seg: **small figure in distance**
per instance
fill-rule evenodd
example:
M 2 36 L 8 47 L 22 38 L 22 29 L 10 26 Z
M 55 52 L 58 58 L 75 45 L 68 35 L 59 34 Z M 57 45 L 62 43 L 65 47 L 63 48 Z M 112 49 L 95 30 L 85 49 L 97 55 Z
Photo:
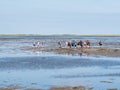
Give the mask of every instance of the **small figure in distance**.
M 89 48 L 90 48 L 90 41 L 88 40 L 84 41 L 86 42 L 86 47 Z
M 81 40 L 76 44 L 79 45 L 82 49 L 83 45 L 83 42 Z
M 80 43 L 81 49 L 83 47 L 83 43 L 80 39 Z
M 58 42 L 59 48 L 63 48 L 62 47 L 61 41 Z
M 33 44 L 34 48 L 36 46 L 36 42 L 34 42 Z
M 77 43 L 74 39 L 72 42 L 72 45 L 75 49 L 77 47 Z
M 100 40 L 99 42 L 99 46 L 102 46 L 102 42 Z
M 40 42 L 34 42 L 33 45 L 33 47 L 38 48 L 40 47 Z
M 68 47 L 71 48 L 72 46 L 71 42 L 68 42 Z

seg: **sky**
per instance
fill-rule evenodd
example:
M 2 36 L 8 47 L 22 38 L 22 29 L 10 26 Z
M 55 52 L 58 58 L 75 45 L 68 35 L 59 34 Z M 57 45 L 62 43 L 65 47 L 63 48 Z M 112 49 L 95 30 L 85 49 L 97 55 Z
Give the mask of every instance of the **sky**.
M 0 34 L 120 34 L 120 0 L 0 0 Z

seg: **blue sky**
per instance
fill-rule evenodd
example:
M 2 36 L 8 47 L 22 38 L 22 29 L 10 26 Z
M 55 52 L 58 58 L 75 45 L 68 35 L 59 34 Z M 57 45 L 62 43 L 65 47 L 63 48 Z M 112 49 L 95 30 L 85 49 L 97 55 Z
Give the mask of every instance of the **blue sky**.
M 120 34 L 120 0 L 0 0 L 0 34 Z

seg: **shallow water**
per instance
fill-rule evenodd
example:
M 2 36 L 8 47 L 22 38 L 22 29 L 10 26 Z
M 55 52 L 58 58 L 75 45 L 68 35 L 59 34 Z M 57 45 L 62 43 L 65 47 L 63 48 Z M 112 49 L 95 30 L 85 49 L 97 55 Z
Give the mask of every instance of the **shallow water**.
M 39 37 L 0 37 L 0 87 L 7 87 L 11 85 L 19 85 L 23 87 L 24 88 L 35 88 L 50 89 L 48 88 L 59 86 L 57 87 L 68 86 L 77 86 L 82 85 L 86 87 L 86 89 L 93 87 L 93 90 L 106 90 L 109 88 L 115 88 L 120 89 L 120 80 L 119 82 L 120 74 L 120 58 L 99 57 L 99 58 L 84 56 L 60 55 L 52 53 L 38 52 L 28 50 L 23 50 L 20 48 L 27 47 L 32 47 L 32 45 L 34 41 L 38 41 L 42 42 L 46 41 L 45 47 L 50 47 L 55 44 L 57 48 L 57 42 L 61 40 L 65 41 L 73 39 L 77 40 L 80 39 L 84 40 L 87 39 L 91 41 L 92 45 L 97 46 L 96 41 L 101 40 L 106 41 L 104 42 L 108 47 L 115 48 L 120 48 L 120 37 L 71 37 L 65 38 L 57 37 L 43 37 L 45 38 Z M 108 45 L 106 44 L 113 42 L 112 43 L 114 44 Z
M 72 56 L 73 57 L 61 56 L 40 56 L 34 57 L 36 56 L 32 57 L 12 57 L 0 58 L 0 86 L 5 87 L 9 86 L 10 85 L 20 85 L 26 88 L 38 88 L 47 89 L 51 87 L 60 86 L 71 86 L 82 85 L 86 87 L 87 88 L 94 87 L 94 89 L 92 90 L 96 90 L 98 88 L 102 88 L 100 89 L 104 90 L 108 88 L 118 88 L 118 90 L 120 89 L 120 80 L 119 82 L 120 74 L 120 62 L 118 59 L 96 58 L 88 58 Z

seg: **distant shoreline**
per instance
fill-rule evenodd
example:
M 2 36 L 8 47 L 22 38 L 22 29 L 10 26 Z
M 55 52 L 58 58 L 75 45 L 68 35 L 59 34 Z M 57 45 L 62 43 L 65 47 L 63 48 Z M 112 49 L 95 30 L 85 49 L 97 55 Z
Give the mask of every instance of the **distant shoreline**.
M 105 36 L 112 36 L 110 37 L 114 36 L 112 37 L 116 36 L 120 36 L 120 34 L 0 34 L 0 36 L 97 36 L 95 37 L 99 36 L 97 37 L 102 36 L 100 37 Z

